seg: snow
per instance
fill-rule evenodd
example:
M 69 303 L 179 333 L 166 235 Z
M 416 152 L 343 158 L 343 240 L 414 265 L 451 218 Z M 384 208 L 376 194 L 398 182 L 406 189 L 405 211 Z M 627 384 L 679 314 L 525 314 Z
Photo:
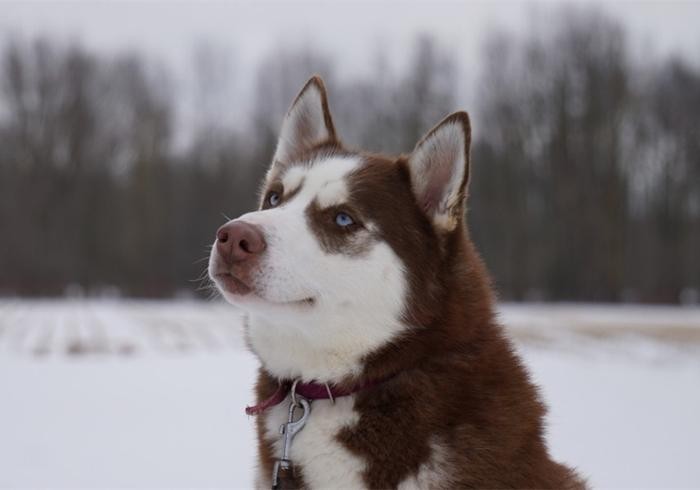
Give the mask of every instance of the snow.
M 552 452 L 557 458 L 575 465 L 598 488 L 649 488 L 700 487 L 700 469 L 697 464 L 700 453 L 700 362 L 694 365 L 666 366 L 631 364 L 628 360 L 606 359 L 573 359 L 551 353 L 546 355 L 527 355 L 526 358 L 550 406 L 549 424 L 549 439 Z
M 248 354 L 232 352 L 225 355 L 194 355 L 176 358 L 108 359 L 87 361 L 59 359 L 55 360 L 3 359 L 0 363 L 0 390 L 3 398 L 0 425 L 0 466 L 0 487 L 64 487 L 79 488 L 118 487 L 140 488 L 247 487 L 251 480 L 254 440 L 251 421 L 244 415 L 242 408 L 251 397 L 251 383 L 256 365 Z
M 257 362 L 245 349 L 240 334 L 240 315 L 221 303 L 171 302 L 27 301 L 4 300 L 0 302 L 0 487 L 127 488 L 252 487 L 255 452 L 254 421 L 242 411 L 250 403 Z M 596 488 L 700 487 L 700 308 L 628 307 L 589 305 L 505 305 L 500 318 L 507 325 L 550 407 L 548 438 L 555 457 L 578 467 Z

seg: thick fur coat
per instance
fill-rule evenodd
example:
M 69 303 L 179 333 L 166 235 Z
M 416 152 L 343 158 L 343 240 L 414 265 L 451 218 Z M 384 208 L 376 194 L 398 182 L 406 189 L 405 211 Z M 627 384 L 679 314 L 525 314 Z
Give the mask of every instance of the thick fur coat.
M 526 370 L 497 321 L 489 276 L 471 241 L 464 217 L 469 177 L 471 128 L 467 113 L 459 112 L 447 117 L 427 134 L 409 156 L 396 157 L 368 154 L 344 148 L 335 132 L 323 82 L 315 76 L 304 87 L 284 120 L 278 146 L 264 184 L 260 209 L 227 223 L 219 230 L 210 261 L 210 274 L 226 299 L 247 312 L 246 336 L 250 347 L 262 362 L 256 388 L 259 402 L 270 397 L 282 381 L 301 379 L 350 388 L 371 382 L 371 386 L 337 400 L 314 400 L 306 427 L 293 439 L 291 454 L 295 470 L 291 488 L 584 488 L 584 483 L 572 469 L 550 459 L 544 435 L 545 407 Z M 259 445 L 259 488 L 270 488 L 273 465 L 281 453 L 280 425 L 287 420 L 288 401 L 269 409 L 257 418 Z

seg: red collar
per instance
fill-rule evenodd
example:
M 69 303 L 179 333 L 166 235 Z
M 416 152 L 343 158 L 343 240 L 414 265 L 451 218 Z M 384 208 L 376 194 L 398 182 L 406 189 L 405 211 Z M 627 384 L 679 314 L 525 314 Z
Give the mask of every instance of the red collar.
M 307 383 L 298 382 L 295 387 L 295 393 L 309 400 L 330 399 L 334 399 L 352 394 L 379 384 L 379 381 L 367 381 L 356 385 L 350 388 L 344 388 L 334 385 L 329 385 L 312 381 Z M 266 410 L 283 402 L 292 389 L 293 381 L 284 381 L 279 384 L 277 389 L 270 397 L 255 405 L 246 407 L 245 411 L 247 415 L 258 415 Z

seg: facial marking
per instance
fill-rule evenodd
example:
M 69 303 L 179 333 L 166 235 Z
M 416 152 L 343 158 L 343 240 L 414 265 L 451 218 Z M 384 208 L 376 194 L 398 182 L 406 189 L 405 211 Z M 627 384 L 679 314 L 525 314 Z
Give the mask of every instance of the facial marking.
M 323 251 L 330 254 L 344 254 L 350 256 L 358 256 L 367 252 L 375 241 L 369 229 L 359 225 L 359 216 L 355 215 L 349 207 L 350 194 L 349 181 L 354 172 L 361 168 L 364 162 L 360 157 L 333 157 L 323 160 L 313 161 L 304 166 L 296 167 L 290 177 L 283 175 L 283 182 L 288 179 L 292 184 L 301 180 L 301 187 L 289 209 L 299 213 L 302 207 L 308 229 Z M 353 225 L 343 228 L 337 224 L 336 216 L 341 210 L 353 217 Z
M 362 160 L 357 157 L 334 157 L 321 161 L 315 162 L 306 170 L 304 182 L 300 194 L 300 198 L 302 198 L 307 205 L 314 200 L 319 201 L 320 199 L 330 201 L 334 201 L 333 192 L 343 192 L 345 184 L 345 178 L 362 164 Z
M 318 241 L 323 251 L 329 254 L 340 254 L 353 257 L 358 257 L 367 253 L 375 242 L 374 235 L 370 230 L 356 223 L 348 227 L 340 227 L 336 222 L 335 218 L 338 212 L 338 207 L 322 208 L 314 201 L 306 210 L 306 219 L 310 229 Z
M 285 192 L 287 195 L 295 193 L 299 188 L 302 184 L 308 169 L 302 166 L 294 166 L 289 169 L 285 174 L 282 180 L 283 185 Z
M 331 181 L 327 183 L 321 188 L 316 197 L 316 201 L 319 207 L 324 208 L 328 208 L 332 206 L 336 206 L 347 202 L 349 198 L 349 194 L 347 184 L 344 179 L 338 179 L 340 180 Z
M 352 156 L 331 156 L 325 158 L 321 157 L 307 162 L 301 162 L 288 167 L 277 182 L 281 182 L 286 200 L 293 197 L 304 206 L 308 206 L 313 201 L 319 203 L 323 208 L 340 204 L 349 198 L 345 181 L 350 173 L 361 166 L 362 162 L 360 158 Z M 268 189 L 274 186 L 274 177 L 268 177 Z
M 321 200 L 326 203 L 334 201 L 333 196 L 345 199 L 348 192 L 343 192 L 345 182 L 353 172 L 362 167 L 364 160 L 356 156 L 321 154 L 311 160 L 296 162 L 268 183 L 260 210 L 243 215 L 239 219 L 258 227 L 263 231 L 267 245 L 265 253 L 257 266 L 258 270 L 250 280 L 253 289 L 262 297 L 271 302 L 286 303 L 315 298 L 320 294 L 315 281 L 308 280 L 308 264 L 318 263 L 318 256 L 329 253 L 329 241 L 318 236 L 308 219 L 308 209 L 318 209 L 319 194 L 323 195 Z M 351 240 L 336 241 L 335 249 L 341 253 L 344 243 L 348 255 L 357 255 L 361 248 L 364 253 L 372 243 L 368 239 L 358 242 L 359 234 Z M 349 230 L 336 225 L 336 208 L 325 208 L 324 222 L 326 231 L 347 236 Z M 278 206 L 268 203 L 271 192 L 284 194 Z

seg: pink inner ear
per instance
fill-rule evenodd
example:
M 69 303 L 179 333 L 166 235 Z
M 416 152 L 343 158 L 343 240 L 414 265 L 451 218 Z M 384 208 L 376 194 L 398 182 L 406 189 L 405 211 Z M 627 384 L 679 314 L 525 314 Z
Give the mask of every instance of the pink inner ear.
M 442 156 L 438 154 L 436 158 L 431 159 L 426 166 L 427 168 L 426 177 L 428 181 L 424 187 L 422 201 L 425 211 L 435 212 L 444 198 L 451 180 L 452 165 L 447 155 Z

